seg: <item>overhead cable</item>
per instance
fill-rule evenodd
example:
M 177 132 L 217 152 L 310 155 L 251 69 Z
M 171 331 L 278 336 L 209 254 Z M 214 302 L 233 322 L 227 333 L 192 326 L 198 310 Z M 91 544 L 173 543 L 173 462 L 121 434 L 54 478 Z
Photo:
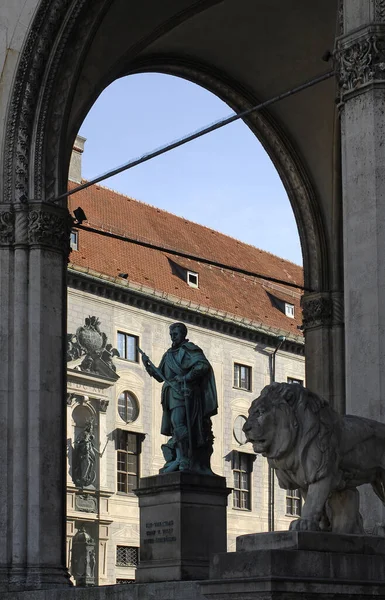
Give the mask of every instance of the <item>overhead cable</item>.
M 312 291 L 299 284 L 290 282 L 259 273 L 258 273 L 223 263 L 218 262 L 207 258 L 195 255 L 179 250 L 174 249 L 164 246 L 158 245 L 114 233 L 86 226 L 77 223 L 74 227 L 88 232 L 115 239 L 154 250 L 160 251 L 169 254 L 196 261 L 201 263 L 210 265 L 225 270 L 268 281 L 304 291 Z
M 277 102 L 320 83 L 334 76 L 335 71 L 330 71 L 322 75 L 307 81 L 300 85 L 284 92 L 255 106 L 223 119 L 216 121 L 210 125 L 200 129 L 173 142 L 160 147 L 153 151 L 148 152 L 137 158 L 133 159 L 126 163 L 97 177 L 61 194 L 53 200 L 54 203 L 89 187 L 150 160 L 183 145 L 230 124 L 238 120 L 246 117 L 253 113 L 261 110 Z

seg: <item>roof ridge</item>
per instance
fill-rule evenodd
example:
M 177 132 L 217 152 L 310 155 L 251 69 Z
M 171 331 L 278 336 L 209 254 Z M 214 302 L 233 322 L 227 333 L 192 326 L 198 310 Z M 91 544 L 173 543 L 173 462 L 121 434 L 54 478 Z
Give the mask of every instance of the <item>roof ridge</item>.
M 238 243 L 271 256 L 285 263 L 295 266 L 303 271 L 303 266 L 297 264 L 285 258 L 283 258 L 269 251 L 259 248 L 258 247 L 243 241 L 233 236 L 223 233 L 205 225 L 201 224 L 169 211 L 138 199 L 103 185 L 95 184 L 99 188 L 107 190 L 114 193 L 119 196 L 128 200 L 133 201 L 139 204 L 169 215 L 202 228 L 206 229 L 211 232 L 235 241 Z M 102 227 L 110 228 L 110 230 L 114 229 L 118 230 L 119 228 L 109 224 L 102 224 Z M 88 181 L 82 178 L 82 182 L 86 183 Z M 149 242 L 151 239 L 147 238 Z

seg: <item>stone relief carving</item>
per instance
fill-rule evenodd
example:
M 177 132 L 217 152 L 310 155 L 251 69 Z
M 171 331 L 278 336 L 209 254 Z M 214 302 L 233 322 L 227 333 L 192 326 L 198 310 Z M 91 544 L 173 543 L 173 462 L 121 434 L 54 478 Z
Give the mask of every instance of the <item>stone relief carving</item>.
M 101 412 L 106 413 L 109 404 L 109 400 L 105 399 L 100 399 L 99 405 L 100 409 Z
M 252 442 L 255 452 L 267 457 L 269 465 L 275 469 L 280 487 L 287 489 L 300 489 L 305 501 L 301 517 L 291 523 L 290 529 L 312 531 L 327 530 L 339 533 L 364 533 L 362 519 L 359 510 L 359 496 L 357 486 L 370 482 L 374 491 L 385 505 L 385 424 L 352 415 L 339 415 L 324 399 L 298 384 L 274 383 L 265 387 L 258 398 L 253 401 L 244 429 L 248 441 Z
M 75 360 L 84 355 L 85 356 L 78 369 L 82 371 L 96 374 L 116 381 L 119 377 L 116 373 L 116 368 L 113 362 L 113 357 L 119 357 L 119 351 L 107 342 L 107 335 L 100 331 L 100 320 L 95 316 L 90 316 L 85 319 L 85 325 L 77 329 L 76 334 L 67 333 L 67 362 Z
M 385 21 L 385 0 L 375 0 L 375 20 L 381 22 Z
M 75 499 L 75 509 L 83 512 L 92 513 L 97 513 L 97 500 L 94 495 L 89 494 L 85 493 L 83 494 L 76 494 Z
M 338 33 L 339 35 L 343 35 L 344 31 L 344 0 L 339 0 L 338 9 Z
M 70 232 L 72 225 L 72 220 L 69 213 L 65 213 L 59 214 L 41 210 L 31 210 L 28 219 L 28 235 L 29 243 L 34 244 L 42 244 L 65 252 L 69 255 L 70 241 L 69 243 Z
M 325 295 L 319 295 L 315 296 L 311 294 L 307 296 L 306 294 L 301 298 L 301 303 L 303 311 L 303 325 L 305 329 L 313 327 L 322 326 L 331 324 L 333 311 L 333 304 L 329 294 Z
M 0 211 L 0 245 L 8 245 L 13 243 L 14 239 L 14 225 L 15 227 L 14 213 L 10 211 Z
M 71 567 L 71 573 L 75 580 L 77 587 L 86 587 L 95 585 L 96 547 L 95 541 L 87 531 L 84 524 L 82 524 L 73 538 L 72 544 Z
M 335 58 L 341 94 L 342 99 L 347 94 L 354 92 L 366 85 L 372 83 L 385 80 L 385 37 L 377 34 L 370 34 L 359 39 L 354 39 L 347 43 L 343 41 L 338 44 L 335 54 Z

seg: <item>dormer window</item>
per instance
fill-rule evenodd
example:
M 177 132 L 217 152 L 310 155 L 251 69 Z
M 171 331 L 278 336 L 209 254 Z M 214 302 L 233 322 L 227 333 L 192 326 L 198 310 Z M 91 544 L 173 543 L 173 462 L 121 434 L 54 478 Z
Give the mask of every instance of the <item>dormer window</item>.
M 198 284 L 199 282 L 197 273 L 191 271 L 187 271 L 187 282 L 190 287 L 198 288 Z
M 72 250 L 78 250 L 78 231 L 76 230 L 71 230 L 70 237 L 70 246 Z
M 294 305 L 289 303 L 285 303 L 285 312 L 286 316 L 291 317 L 289 318 L 294 318 Z

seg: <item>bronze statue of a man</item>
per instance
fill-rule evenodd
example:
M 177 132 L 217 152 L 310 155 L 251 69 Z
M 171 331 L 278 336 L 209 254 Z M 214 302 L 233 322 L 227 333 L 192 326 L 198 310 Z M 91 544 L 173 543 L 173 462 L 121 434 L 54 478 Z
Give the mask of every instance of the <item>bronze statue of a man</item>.
M 158 368 L 153 365 L 146 354 L 142 353 L 142 359 L 147 372 L 159 382 L 163 381 L 162 394 L 163 414 L 161 428 L 161 433 L 172 437 L 162 448 L 166 463 L 161 472 L 182 471 L 190 471 L 209 474 L 213 474 L 210 467 L 210 458 L 212 453 L 213 441 L 211 422 L 211 417 L 217 413 L 217 395 L 214 375 L 211 365 L 200 348 L 187 339 L 187 327 L 182 323 L 175 323 L 170 326 L 170 336 L 173 344 L 165 353 Z

